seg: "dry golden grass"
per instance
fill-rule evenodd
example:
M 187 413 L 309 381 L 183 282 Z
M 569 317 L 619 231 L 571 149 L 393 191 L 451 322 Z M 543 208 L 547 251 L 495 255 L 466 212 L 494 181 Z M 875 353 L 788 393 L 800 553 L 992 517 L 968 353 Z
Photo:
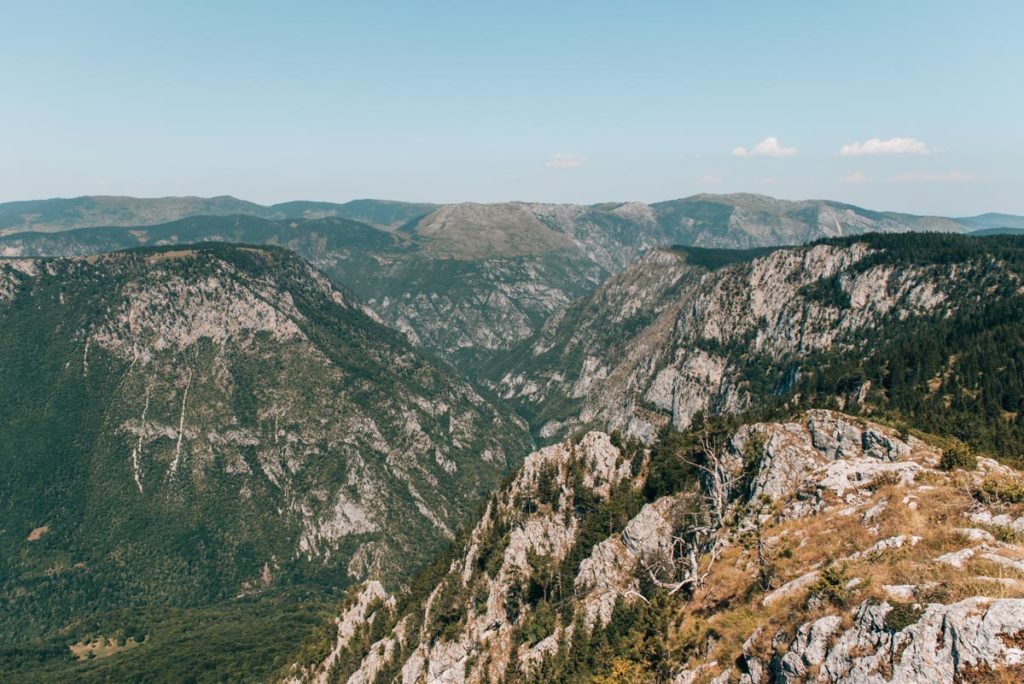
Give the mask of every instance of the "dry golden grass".
M 880 482 L 875 492 L 862 492 L 863 501 L 852 515 L 838 515 L 839 503 L 826 512 L 795 520 L 781 520 L 777 517 L 762 526 L 760 536 L 766 543 L 768 559 L 774 571 L 773 588 L 816 569 L 839 562 L 848 578 L 861 581 L 849 590 L 846 606 L 852 606 L 868 599 L 889 600 L 884 585 L 917 585 L 917 601 L 951 603 L 976 595 L 998 598 L 1024 597 L 1024 573 L 976 555 L 960 569 L 934 561 L 943 554 L 976 545 L 955 530 L 974 526 L 964 516 L 976 507 L 964 480 L 967 476 L 928 472 L 912 487 Z M 682 607 L 673 640 L 681 653 L 697 662 L 709 657 L 728 664 L 741 654 L 743 642 L 756 633 L 754 648 L 763 653 L 770 653 L 772 637 L 780 630 L 791 632 L 795 627 L 829 613 L 842 615 L 845 623 L 853 621 L 849 611 L 826 605 L 808 605 L 808 589 L 783 597 L 765 606 L 760 602 L 765 593 L 759 583 L 756 548 L 747 535 L 722 552 L 707 585 Z M 879 541 L 900 535 L 920 537 L 920 542 L 856 559 L 849 558 Z M 878 531 L 874 535 L 862 521 L 863 513 L 884 499 L 888 505 L 870 522 Z M 1024 549 L 990 543 L 1007 558 L 1024 559 Z M 714 640 L 713 653 L 702 653 L 710 635 Z M 1004 681 L 997 678 L 976 681 Z

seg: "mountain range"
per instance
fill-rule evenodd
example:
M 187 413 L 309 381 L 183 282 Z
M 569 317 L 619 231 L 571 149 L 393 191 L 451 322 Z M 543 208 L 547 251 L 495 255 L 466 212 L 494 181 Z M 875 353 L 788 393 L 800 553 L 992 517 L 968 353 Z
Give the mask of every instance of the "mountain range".
M 6 609 L 0 619 L 0 677 L 13 681 L 611 682 L 1014 681 L 1024 672 L 1024 474 L 1024 239 L 1013 234 L 1012 216 L 951 219 L 873 212 L 834 202 L 788 202 L 756 195 L 702 196 L 648 205 L 293 203 L 262 207 L 229 198 L 145 200 L 97 198 L 2 205 L 8 233 L 0 237 L 0 578 Z
M 430 212 L 437 205 L 373 200 L 357 200 L 342 204 L 310 201 L 292 201 L 266 206 L 228 196 L 206 198 L 188 197 L 139 198 L 119 196 L 84 196 L 67 199 L 61 198 L 0 203 L 0 235 L 20 231 L 54 232 L 94 226 L 148 226 L 195 216 L 244 215 L 272 219 L 343 217 L 385 227 L 397 227 L 414 218 Z
M 443 224 L 448 232 L 485 225 L 528 227 L 535 219 L 559 232 L 568 232 L 558 227 L 581 220 L 620 222 L 661 226 L 676 241 L 706 246 L 746 246 L 711 243 L 771 241 L 775 244 L 790 244 L 818 237 L 875 231 L 928 230 L 961 230 L 968 228 L 1021 227 L 1022 217 L 1003 214 L 989 214 L 955 219 L 871 211 L 847 204 L 824 200 L 791 201 L 744 193 L 727 195 L 699 194 L 687 198 L 646 204 L 638 202 L 611 202 L 587 205 L 516 202 L 482 205 L 469 203 L 445 205 L 365 199 L 342 203 L 299 201 L 262 205 L 228 196 L 143 198 L 108 196 L 95 196 L 0 203 L 0 235 L 23 231 L 52 232 L 95 226 L 148 226 L 200 215 L 249 215 L 272 220 L 339 217 L 393 230 L 434 213 L 425 225 Z
M 473 376 L 497 362 L 516 344 L 531 336 L 550 317 L 649 250 L 673 245 L 743 248 L 798 244 L 817 239 L 869 232 L 963 231 L 966 224 L 951 219 L 872 211 L 830 201 L 783 201 L 759 195 L 700 195 L 656 204 L 612 203 L 586 206 L 520 203 L 433 205 L 364 200 L 343 204 L 293 202 L 265 207 L 228 198 L 143 200 L 128 198 L 85 198 L 0 205 L 9 234 L 0 236 L 0 256 L 81 256 L 146 245 L 169 245 L 211 240 L 287 246 L 326 272 L 338 285 L 352 289 L 392 327 L 405 332 L 416 345 L 442 357 Z M 65 231 L 80 225 L 101 226 Z
M 285 681 L 400 682 L 906 682 L 1015 681 L 1024 671 L 1024 491 L 1021 399 L 1024 395 L 1023 244 L 1019 238 L 876 234 L 787 249 L 745 251 L 686 248 L 654 251 L 555 318 L 522 349 L 496 385 L 545 436 L 573 435 L 530 455 L 516 477 L 491 497 L 474 527 L 413 585 L 396 594 L 374 581 L 350 589 L 326 627 L 302 647 L 281 674 Z

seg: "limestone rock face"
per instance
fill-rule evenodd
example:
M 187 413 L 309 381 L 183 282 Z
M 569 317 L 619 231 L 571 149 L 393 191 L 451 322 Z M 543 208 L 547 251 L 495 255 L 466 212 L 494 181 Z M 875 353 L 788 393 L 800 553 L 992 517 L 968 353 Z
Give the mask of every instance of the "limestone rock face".
M 373 580 L 363 583 L 351 599 L 348 606 L 336 619 L 336 637 L 331 651 L 323 661 L 291 675 L 287 681 L 291 684 L 297 684 L 304 681 L 316 684 L 327 684 L 331 670 L 338 661 L 339 655 L 355 634 L 358 627 L 381 617 L 370 612 L 373 606 L 389 601 L 393 604 L 393 598 L 389 597 L 380 582 Z
M 866 484 L 883 475 L 895 477 L 901 482 L 910 482 L 921 467 L 917 462 L 903 460 L 915 448 L 928 450 L 926 446 L 915 438 L 902 439 L 891 429 L 856 421 L 836 412 L 812 410 L 807 412 L 804 423 L 776 423 L 747 425 L 737 431 L 729 447 L 739 454 L 752 447 L 760 449 L 758 457 L 759 468 L 753 478 L 749 496 L 752 501 L 764 497 L 773 501 L 794 495 L 800 487 L 813 483 L 818 490 L 829 490 L 840 496 L 849 489 Z
M 404 617 L 385 638 L 371 647 L 349 682 L 371 682 L 391 652 L 398 648 L 406 654 L 401 665 L 401 681 L 411 684 L 424 680 L 428 682 L 488 682 L 500 677 L 513 659 L 528 665 L 559 644 L 558 636 L 516 649 L 512 641 L 514 632 L 528 617 L 529 608 L 520 605 L 514 594 L 539 570 L 538 564 L 557 565 L 573 547 L 579 532 L 577 519 L 568 513 L 584 489 L 600 499 L 608 498 L 612 488 L 633 480 L 631 464 L 605 433 L 590 432 L 576 443 L 564 442 L 535 451 L 500 496 L 492 500 L 470 536 L 462 555 L 453 562 L 447 579 L 458 598 L 475 597 L 459 609 L 463 626 L 455 637 L 431 638 L 426 633 L 406 634 Z M 621 567 L 613 562 L 608 566 L 629 574 L 638 552 L 657 547 L 665 533 L 665 522 L 656 512 L 664 508 L 658 505 L 642 515 L 618 543 Z M 452 601 L 440 585 L 418 610 L 422 611 L 422 623 L 429 626 L 442 601 Z M 481 653 L 489 654 L 486 660 L 470 656 Z
M 828 457 L 841 458 L 870 457 L 886 461 L 893 461 L 909 453 L 911 449 L 910 445 L 882 430 L 853 422 L 838 414 L 827 411 L 809 411 L 808 428 L 811 433 L 813 445 Z
M 729 413 L 742 411 L 756 402 L 784 395 L 800 377 L 803 360 L 824 349 L 834 353 L 866 347 L 883 325 L 944 312 L 953 307 L 951 292 L 966 285 L 964 266 L 870 264 L 877 250 L 862 242 L 777 250 L 749 261 L 709 266 L 684 249 L 653 251 L 551 320 L 493 378 L 501 396 L 539 411 L 547 434 L 565 434 L 578 424 L 606 426 L 649 441 L 666 421 L 682 431 L 698 413 Z M 852 424 L 814 426 L 816 446 L 836 456 L 854 448 L 890 459 L 899 456 L 873 433 L 863 434 Z M 865 383 L 842 398 L 844 402 L 864 403 L 872 388 Z M 765 388 L 764 367 L 783 367 Z M 824 290 L 837 293 L 834 301 L 818 293 Z
M 813 681 L 858 684 L 880 684 L 892 682 L 950 684 L 988 673 L 1013 671 L 1024 672 L 1024 599 L 994 599 L 975 597 L 949 605 L 933 604 L 925 607 L 919 620 L 897 631 L 886 627 L 885 616 L 892 608 L 888 603 L 862 604 L 855 610 L 853 627 L 844 630 L 840 616 L 827 616 L 800 627 L 797 635 L 779 661 L 775 682 Z
M 637 597 L 643 570 L 638 566 L 644 562 L 657 562 L 671 556 L 674 530 L 677 524 L 675 519 L 678 502 L 672 497 L 664 497 L 652 503 L 645 505 L 638 515 L 631 519 L 619 536 L 606 539 L 595 546 L 590 556 L 581 563 L 574 581 L 574 586 L 583 610 L 587 627 L 607 624 L 617 599 Z

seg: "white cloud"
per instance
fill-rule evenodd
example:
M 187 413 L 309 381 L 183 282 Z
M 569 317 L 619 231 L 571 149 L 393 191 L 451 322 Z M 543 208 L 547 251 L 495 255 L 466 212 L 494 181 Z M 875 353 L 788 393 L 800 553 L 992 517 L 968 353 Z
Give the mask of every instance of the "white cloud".
M 977 180 L 977 177 L 973 175 L 955 171 L 945 173 L 929 172 L 908 172 L 887 178 L 888 182 L 922 182 L 945 183 L 958 183 L 971 182 Z
M 768 185 L 778 185 L 782 184 L 782 180 L 777 178 L 769 177 L 762 179 L 761 183 Z
M 929 154 L 931 151 L 925 143 L 915 138 L 898 138 L 883 140 L 875 138 L 862 142 L 856 142 L 843 145 L 839 154 L 843 156 L 851 156 L 897 154 Z
M 732 151 L 732 155 L 738 157 L 788 157 L 797 155 L 798 151 L 795 147 L 783 147 L 775 136 L 769 136 L 756 144 L 749 150 L 745 147 L 737 147 Z
M 701 176 L 697 181 L 699 184 L 706 185 L 710 185 L 717 184 L 721 182 L 721 178 L 713 174 L 708 173 Z
M 863 173 L 858 171 L 850 174 L 842 178 L 840 182 L 852 184 L 861 184 L 870 182 L 870 178 Z
M 588 157 L 581 155 L 556 153 L 549 156 L 545 164 L 546 168 L 565 169 L 581 168 L 588 161 Z

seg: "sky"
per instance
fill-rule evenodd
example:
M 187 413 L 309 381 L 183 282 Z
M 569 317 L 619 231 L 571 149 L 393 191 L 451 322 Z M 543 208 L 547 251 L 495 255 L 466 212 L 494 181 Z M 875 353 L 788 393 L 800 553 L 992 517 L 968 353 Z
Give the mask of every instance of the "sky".
M 215 2 L 32 2 L 0 0 L 0 201 L 97 194 L 234 196 L 263 203 L 300 199 L 340 201 L 366 197 L 437 202 L 530 200 L 555 202 L 658 201 L 704 192 L 755 192 L 791 199 L 828 198 L 876 209 L 952 215 L 997 211 L 1024 214 L 1024 2 L 913 1 L 805 2 L 443 2 Z

